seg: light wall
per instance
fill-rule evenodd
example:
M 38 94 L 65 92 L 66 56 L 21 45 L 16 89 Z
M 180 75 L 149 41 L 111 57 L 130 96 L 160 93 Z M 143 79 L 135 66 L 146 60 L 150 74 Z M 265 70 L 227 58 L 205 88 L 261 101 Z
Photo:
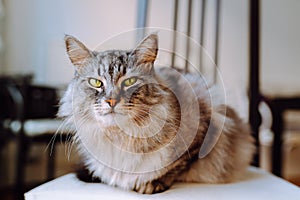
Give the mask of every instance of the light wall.
M 5 41 L 6 49 L 5 69 L 1 69 L 7 73 L 35 73 L 37 82 L 47 84 L 65 84 L 73 77 L 73 69 L 65 53 L 63 41 L 64 34 L 70 34 L 76 36 L 88 46 L 94 48 L 100 43 L 116 35 L 134 28 L 136 24 L 137 10 L 137 0 L 63 0 L 53 0 L 49 1 L 43 0 L 29 0 L 25 1 L 13 0 L 5 0 L 6 10 L 6 37 Z M 299 40 L 300 28 L 297 21 L 300 17 L 300 0 L 262 0 L 261 65 L 262 90 L 266 91 L 272 89 L 279 92 L 286 91 L 284 87 L 289 88 L 291 84 L 296 87 L 300 85 L 299 77 L 300 71 L 300 44 Z M 245 100 L 248 66 L 248 39 L 249 35 L 248 24 L 248 0 L 221 0 L 220 50 L 219 65 L 227 92 L 227 98 L 229 103 L 236 106 L 246 116 L 247 105 Z M 175 1 L 169 0 L 150 0 L 148 26 L 172 29 L 172 12 Z M 206 35 L 206 48 L 212 53 L 210 42 L 212 38 L 211 25 L 209 25 Z M 208 1 L 209 12 L 214 5 L 215 1 Z M 180 1 L 181 8 L 186 11 L 184 1 Z M 180 26 L 178 30 L 183 30 L 185 26 Z M 201 1 L 194 1 L 196 6 Z M 120 46 L 122 48 L 122 43 L 118 41 Z M 192 23 L 197 24 L 197 20 Z
M 89 47 L 94 48 L 98 43 L 102 42 L 116 34 L 133 28 L 136 20 L 136 0 L 128 0 L 124 1 L 120 0 L 62 0 L 53 0 L 49 1 L 43 0 L 28 0 L 24 1 L 14 0 L 10 0 L 6 2 L 6 18 L 7 22 L 6 29 L 6 57 L 5 72 L 10 74 L 19 73 L 34 73 L 36 76 L 36 81 L 40 83 L 51 84 L 58 84 L 67 83 L 71 78 L 73 74 L 73 69 L 66 55 L 63 40 L 65 34 L 69 34 L 78 37 Z
M 300 71 L 300 25 L 299 21 L 300 17 L 300 0 L 262 0 L 262 17 L 261 28 L 262 34 L 261 38 L 262 42 L 261 47 L 261 78 L 262 82 L 261 86 L 262 92 L 272 95 L 290 96 L 294 94 L 300 95 L 300 77 L 299 79 Z

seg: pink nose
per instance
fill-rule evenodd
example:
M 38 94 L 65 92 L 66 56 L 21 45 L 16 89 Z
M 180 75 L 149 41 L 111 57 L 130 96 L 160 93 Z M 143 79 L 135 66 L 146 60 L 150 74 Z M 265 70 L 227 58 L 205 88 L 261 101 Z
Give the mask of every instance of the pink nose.
M 115 99 L 108 99 L 104 101 L 106 102 L 112 107 L 113 107 L 117 104 L 117 100 Z

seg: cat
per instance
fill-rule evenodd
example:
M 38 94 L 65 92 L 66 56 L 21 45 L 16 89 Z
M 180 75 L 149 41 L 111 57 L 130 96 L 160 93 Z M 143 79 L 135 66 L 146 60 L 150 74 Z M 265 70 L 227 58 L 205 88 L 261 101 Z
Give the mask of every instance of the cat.
M 101 52 L 91 51 L 81 42 L 73 36 L 65 35 L 66 50 L 71 62 L 75 67 L 75 74 L 60 102 L 58 117 L 63 118 L 65 125 L 75 126 L 74 141 L 82 158 L 83 168 L 78 170 L 77 177 L 85 182 L 99 182 L 144 194 L 151 194 L 166 191 L 175 181 L 210 183 L 226 183 L 236 180 L 250 164 L 255 148 L 249 125 L 241 119 L 233 109 L 225 105 L 213 105 L 209 91 L 200 75 L 180 72 L 171 67 L 159 68 L 153 67 L 158 51 L 158 34 L 151 34 L 132 50 L 109 50 Z M 204 155 L 200 156 L 203 146 L 207 146 Z

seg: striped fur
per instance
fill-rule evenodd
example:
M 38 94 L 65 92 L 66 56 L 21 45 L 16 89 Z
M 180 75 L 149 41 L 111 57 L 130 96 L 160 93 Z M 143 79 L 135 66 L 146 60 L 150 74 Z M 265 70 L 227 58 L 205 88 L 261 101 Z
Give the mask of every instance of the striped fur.
M 62 99 L 58 116 L 64 118 L 65 124 L 76 127 L 75 139 L 85 168 L 77 176 L 83 180 L 99 180 L 110 185 L 149 194 L 163 191 L 167 189 L 176 181 L 187 181 L 217 183 L 233 181 L 249 165 L 254 149 L 253 142 L 248 125 L 241 120 L 233 110 L 224 106 L 212 107 L 209 91 L 199 75 L 182 74 L 172 68 L 154 69 L 153 65 L 157 52 L 157 36 L 153 34 L 142 41 L 134 50 L 128 51 L 118 50 L 99 52 L 90 51 L 78 40 L 70 36 L 66 36 L 66 48 L 71 61 L 75 66 L 76 74 Z M 198 156 L 205 137 L 220 132 L 219 139 L 206 157 L 199 160 Z M 91 79 L 99 81 L 99 87 L 89 83 Z

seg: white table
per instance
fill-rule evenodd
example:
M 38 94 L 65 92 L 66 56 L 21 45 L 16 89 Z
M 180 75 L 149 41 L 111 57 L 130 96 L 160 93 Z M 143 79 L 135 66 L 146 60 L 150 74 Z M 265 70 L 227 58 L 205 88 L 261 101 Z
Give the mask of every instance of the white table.
M 28 200 L 96 200 L 154 200 L 186 200 L 190 199 L 197 200 L 249 200 L 264 200 L 268 199 L 273 200 L 300 200 L 300 188 L 284 180 L 274 176 L 258 168 L 250 167 L 242 179 L 237 182 L 228 184 L 208 184 L 186 183 L 176 183 L 168 190 L 162 193 L 150 195 L 139 194 L 131 191 L 124 191 L 124 190 L 99 183 L 85 183 L 78 180 L 74 174 L 68 174 L 33 189 L 25 194 L 25 199 Z

